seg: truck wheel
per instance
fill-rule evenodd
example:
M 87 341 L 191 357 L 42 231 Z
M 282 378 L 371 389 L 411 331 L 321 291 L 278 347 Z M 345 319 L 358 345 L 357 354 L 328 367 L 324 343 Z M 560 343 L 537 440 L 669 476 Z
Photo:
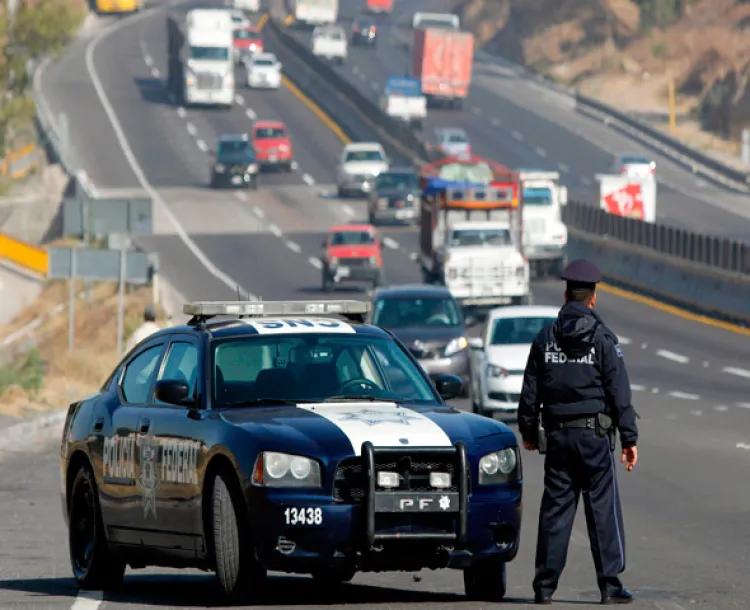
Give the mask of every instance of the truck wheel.
M 464 570 L 464 577 L 465 595 L 472 601 L 499 602 L 505 597 L 507 586 L 507 572 L 505 563 L 493 558 L 484 560 Z
M 217 578 L 223 594 L 230 603 L 240 603 L 246 601 L 250 596 L 257 597 L 263 588 L 266 572 L 255 560 L 252 546 L 248 543 L 247 516 L 238 493 L 232 493 L 232 484 L 225 472 L 219 472 L 213 481 L 212 500 L 213 550 Z
M 69 551 L 72 570 L 77 585 L 83 590 L 108 590 L 117 588 L 122 582 L 126 567 L 125 562 L 112 553 L 107 542 L 99 501 L 98 491 L 93 473 L 88 466 L 82 466 L 76 474 L 71 490 L 69 501 Z

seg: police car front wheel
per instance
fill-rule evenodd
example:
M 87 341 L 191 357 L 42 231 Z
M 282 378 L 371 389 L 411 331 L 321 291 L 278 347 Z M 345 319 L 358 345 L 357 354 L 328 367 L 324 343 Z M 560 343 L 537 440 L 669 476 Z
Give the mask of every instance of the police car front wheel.
M 468 568 L 464 569 L 464 579 L 465 595 L 472 601 L 483 601 L 487 602 L 500 601 L 505 597 L 507 586 L 507 576 L 506 563 L 493 558 L 483 560 Z
M 69 501 L 69 548 L 72 571 L 76 582 L 80 588 L 90 590 L 110 590 L 121 586 L 126 566 L 124 561 L 113 555 L 107 543 L 99 501 L 98 490 L 93 473 L 89 467 L 83 465 L 76 473 L 71 489 Z

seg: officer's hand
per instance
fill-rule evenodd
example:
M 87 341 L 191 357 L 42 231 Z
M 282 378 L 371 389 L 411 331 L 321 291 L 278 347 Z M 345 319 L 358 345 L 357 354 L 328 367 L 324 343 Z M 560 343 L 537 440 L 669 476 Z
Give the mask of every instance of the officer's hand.
M 626 463 L 626 471 L 632 471 L 636 464 L 638 460 L 638 453 L 637 448 L 638 447 L 634 446 L 629 448 L 624 448 L 622 451 L 621 463 Z
M 536 444 L 527 441 L 523 441 L 523 445 L 526 450 L 533 451 L 537 450 L 538 448 Z

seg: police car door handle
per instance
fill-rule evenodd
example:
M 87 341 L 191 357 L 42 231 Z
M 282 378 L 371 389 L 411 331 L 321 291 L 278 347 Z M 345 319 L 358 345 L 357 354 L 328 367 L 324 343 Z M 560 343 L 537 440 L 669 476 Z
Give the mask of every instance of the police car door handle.
M 138 429 L 140 433 L 147 433 L 150 427 L 150 420 L 144 418 L 144 419 L 139 420 Z
M 98 417 L 95 421 L 94 425 L 93 426 L 93 430 L 96 434 L 96 432 L 101 432 L 103 429 L 105 421 L 103 417 Z

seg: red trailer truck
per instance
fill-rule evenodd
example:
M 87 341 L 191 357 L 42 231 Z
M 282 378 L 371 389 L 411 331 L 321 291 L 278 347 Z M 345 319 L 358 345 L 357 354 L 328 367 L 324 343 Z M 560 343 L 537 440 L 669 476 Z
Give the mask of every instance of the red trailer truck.
M 390 14 L 393 9 L 393 0 L 367 0 L 367 12 L 375 14 Z
M 474 44 L 474 37 L 471 33 L 439 28 L 415 29 L 412 51 L 412 76 L 421 80 L 422 92 L 431 107 L 446 106 L 459 109 L 468 95 L 472 72 Z

